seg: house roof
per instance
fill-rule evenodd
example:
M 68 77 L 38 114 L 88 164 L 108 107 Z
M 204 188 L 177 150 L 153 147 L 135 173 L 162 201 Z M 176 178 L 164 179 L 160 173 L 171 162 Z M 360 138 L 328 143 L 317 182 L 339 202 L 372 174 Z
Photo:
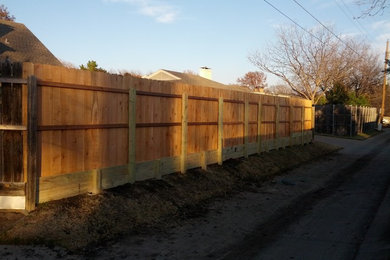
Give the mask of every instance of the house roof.
M 165 70 L 161 69 L 150 75 L 144 77 L 144 78 L 156 80 L 173 81 L 179 81 L 186 84 L 198 86 L 203 86 L 217 88 L 227 89 L 231 89 L 248 92 L 252 92 L 247 88 L 243 87 L 234 85 L 230 86 L 211 80 L 205 78 L 198 75 L 187 73 L 178 72 L 169 70 Z
M 10 21 L 0 20 L 0 60 L 9 60 L 12 62 L 28 62 L 46 64 L 61 66 L 62 64 L 44 45 L 24 24 L 12 22 Z

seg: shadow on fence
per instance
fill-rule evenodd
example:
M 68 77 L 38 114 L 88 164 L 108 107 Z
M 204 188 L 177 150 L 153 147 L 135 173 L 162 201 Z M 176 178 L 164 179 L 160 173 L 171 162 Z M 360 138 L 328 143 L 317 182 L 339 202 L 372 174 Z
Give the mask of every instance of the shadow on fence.
M 318 133 L 335 135 L 340 136 L 354 136 L 360 133 L 364 133 L 376 128 L 378 119 L 378 112 L 377 108 L 373 107 L 363 107 L 347 105 L 334 105 L 331 104 L 327 105 L 319 105 L 315 106 L 315 132 Z

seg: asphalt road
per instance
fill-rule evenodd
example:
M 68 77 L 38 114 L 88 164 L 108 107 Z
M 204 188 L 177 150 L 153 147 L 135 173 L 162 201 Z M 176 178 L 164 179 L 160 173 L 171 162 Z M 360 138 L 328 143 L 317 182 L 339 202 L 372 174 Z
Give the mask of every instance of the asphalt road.
M 321 137 L 316 137 L 317 140 L 339 145 L 345 147 L 339 154 L 343 157 L 342 164 L 329 171 L 339 171 L 341 179 L 320 192 L 317 197 L 303 203 L 308 204 L 298 213 L 284 218 L 291 218 L 286 225 L 274 228 L 272 234 L 268 231 L 267 239 L 262 238 L 262 230 L 256 230 L 241 243 L 225 256 L 225 259 L 341 259 L 390 259 L 390 131 L 386 130 L 383 134 L 364 141 L 349 140 L 337 138 Z

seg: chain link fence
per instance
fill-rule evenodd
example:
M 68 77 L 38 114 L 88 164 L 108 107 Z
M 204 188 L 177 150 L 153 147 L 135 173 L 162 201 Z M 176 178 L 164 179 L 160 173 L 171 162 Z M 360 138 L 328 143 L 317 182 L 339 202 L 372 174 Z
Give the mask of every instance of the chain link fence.
M 315 105 L 315 132 L 318 133 L 342 136 L 353 136 L 376 128 L 379 116 L 378 109 L 374 107 L 368 107 L 345 105 L 334 105 L 331 104 L 327 105 Z

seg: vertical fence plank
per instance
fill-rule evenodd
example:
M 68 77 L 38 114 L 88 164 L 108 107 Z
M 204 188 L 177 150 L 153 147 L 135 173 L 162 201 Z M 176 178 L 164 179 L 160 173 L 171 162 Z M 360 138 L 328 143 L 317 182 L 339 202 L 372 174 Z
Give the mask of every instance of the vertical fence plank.
M 248 152 L 249 134 L 249 104 L 248 100 L 245 100 L 244 115 L 244 157 L 247 158 L 248 156 Z
M 38 173 L 37 166 L 38 159 L 37 144 L 37 114 L 38 110 L 37 97 L 37 82 L 35 76 L 29 76 L 28 79 L 28 129 L 28 135 L 27 139 L 28 144 L 27 165 L 27 173 L 26 196 L 26 210 L 31 211 L 35 209 L 37 200 L 37 177 Z
M 182 120 L 181 125 L 182 129 L 181 134 L 181 161 L 180 165 L 181 173 L 185 173 L 186 171 L 187 165 L 187 158 L 188 138 L 188 94 L 183 92 L 182 97 Z
M 223 97 L 219 97 L 218 114 L 218 164 L 221 165 L 222 165 L 223 161 Z
M 136 137 L 135 132 L 136 134 L 136 90 L 135 88 L 131 88 L 130 87 L 129 92 L 128 117 L 128 137 L 129 135 L 128 142 L 128 167 L 129 181 L 130 183 L 134 183 L 136 179 L 136 174 L 135 170 L 136 162 Z
M 262 134 L 261 130 L 262 120 L 262 105 L 260 100 L 258 103 L 258 109 L 257 114 L 258 112 L 257 121 L 257 131 L 258 153 L 261 153 L 262 151 L 262 138 L 261 134 Z

